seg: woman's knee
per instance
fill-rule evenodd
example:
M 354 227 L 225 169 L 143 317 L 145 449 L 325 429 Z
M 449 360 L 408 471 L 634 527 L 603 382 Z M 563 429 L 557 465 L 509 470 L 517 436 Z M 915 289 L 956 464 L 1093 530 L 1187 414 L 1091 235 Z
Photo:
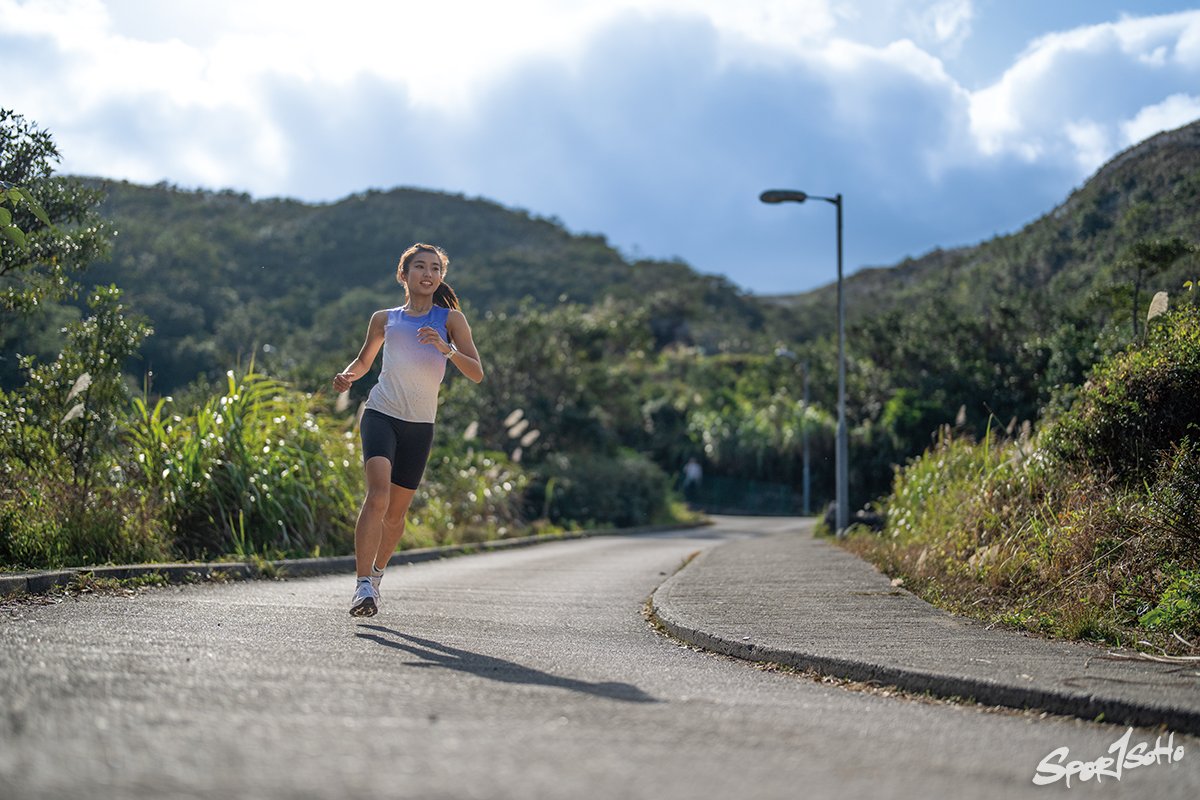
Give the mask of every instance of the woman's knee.
M 390 493 L 386 491 L 374 490 L 368 488 L 363 501 L 363 511 L 373 516 L 386 517 L 390 504 Z

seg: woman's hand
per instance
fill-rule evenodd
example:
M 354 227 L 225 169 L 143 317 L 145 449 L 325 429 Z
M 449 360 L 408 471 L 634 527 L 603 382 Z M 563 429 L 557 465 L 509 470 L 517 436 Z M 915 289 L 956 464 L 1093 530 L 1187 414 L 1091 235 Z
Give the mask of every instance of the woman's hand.
M 343 372 L 334 376 L 332 380 L 332 386 L 336 392 L 341 393 L 349 390 L 354 380 L 352 373 L 348 372 Z
M 450 352 L 450 345 L 443 340 L 435 328 L 428 326 L 424 326 L 418 329 L 417 336 L 420 343 L 434 346 L 443 356 Z

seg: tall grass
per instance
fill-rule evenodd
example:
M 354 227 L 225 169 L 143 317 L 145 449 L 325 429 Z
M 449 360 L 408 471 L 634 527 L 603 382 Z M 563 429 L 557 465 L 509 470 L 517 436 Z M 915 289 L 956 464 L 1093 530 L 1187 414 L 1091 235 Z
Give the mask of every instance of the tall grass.
M 1200 567 L 1199 553 L 1183 551 L 1154 525 L 1149 510 L 1151 493 L 1122 489 L 1111 480 L 1046 459 L 1037 441 L 1002 440 L 993 433 L 983 442 L 945 436 L 929 453 L 897 471 L 893 493 L 886 503 L 888 522 L 882 536 L 855 532 L 846 544 L 927 600 L 956 612 L 1059 637 L 1092 639 L 1128 645 L 1149 639 L 1174 652 L 1182 646 L 1175 633 L 1194 643 L 1200 639 L 1200 629 L 1183 614 L 1172 615 L 1172 624 L 1146 625 L 1145 615 L 1159 604 L 1172 583 L 1186 595 L 1188 570 Z
M 320 409 L 312 397 L 254 372 L 241 377 L 229 372 L 225 391 L 186 416 L 171 415 L 169 398 L 160 400 L 151 408 L 141 399 L 134 400 L 135 414 L 124 429 L 129 448 L 125 470 L 127 482 L 148 488 L 162 503 L 174 546 L 184 557 L 193 558 L 248 551 L 262 555 L 302 555 L 345 552 L 353 546 L 346 529 L 352 528 L 361 482 L 356 440 Z

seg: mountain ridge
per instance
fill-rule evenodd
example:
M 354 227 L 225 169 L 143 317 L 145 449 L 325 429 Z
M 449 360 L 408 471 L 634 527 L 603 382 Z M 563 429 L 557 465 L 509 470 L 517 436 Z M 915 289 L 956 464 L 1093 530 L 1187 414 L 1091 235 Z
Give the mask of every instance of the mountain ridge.
M 965 272 L 993 279 L 988 266 L 998 267 L 1019 257 L 1036 268 L 1024 270 L 1029 289 L 1048 288 L 1092 292 L 1109 276 L 1098 274 L 1118 261 L 1124 249 L 1138 239 L 1180 236 L 1194 240 L 1200 227 L 1200 120 L 1157 134 L 1116 154 L 1052 209 L 1013 232 L 974 244 L 945 249 L 938 247 L 916 258 L 907 258 L 894 265 L 866 267 L 845 278 L 847 320 L 861 320 L 868 305 L 871 313 L 913 302 L 914 294 L 929 293 L 928 278 Z M 817 337 L 834 325 L 832 306 L 837 283 L 831 283 L 803 293 L 761 296 L 764 302 L 804 316 L 810 323 L 794 329 L 800 338 Z M 1177 273 L 1169 273 L 1163 288 L 1178 289 L 1165 284 L 1179 277 Z

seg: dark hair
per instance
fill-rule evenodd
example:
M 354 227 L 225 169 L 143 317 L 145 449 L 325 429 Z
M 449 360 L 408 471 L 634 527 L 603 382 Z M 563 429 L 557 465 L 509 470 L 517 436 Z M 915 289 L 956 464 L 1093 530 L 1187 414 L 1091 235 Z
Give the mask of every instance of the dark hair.
M 459 309 L 459 302 L 456 294 L 452 288 L 445 280 L 445 276 L 448 270 L 449 258 L 446 252 L 440 247 L 430 244 L 418 242 L 409 247 L 401 256 L 397 270 L 397 280 L 402 283 L 407 273 L 411 259 L 421 252 L 430 252 L 438 256 L 442 263 L 442 282 L 434 293 L 433 304 L 455 310 Z M 407 285 L 405 287 L 407 293 Z

